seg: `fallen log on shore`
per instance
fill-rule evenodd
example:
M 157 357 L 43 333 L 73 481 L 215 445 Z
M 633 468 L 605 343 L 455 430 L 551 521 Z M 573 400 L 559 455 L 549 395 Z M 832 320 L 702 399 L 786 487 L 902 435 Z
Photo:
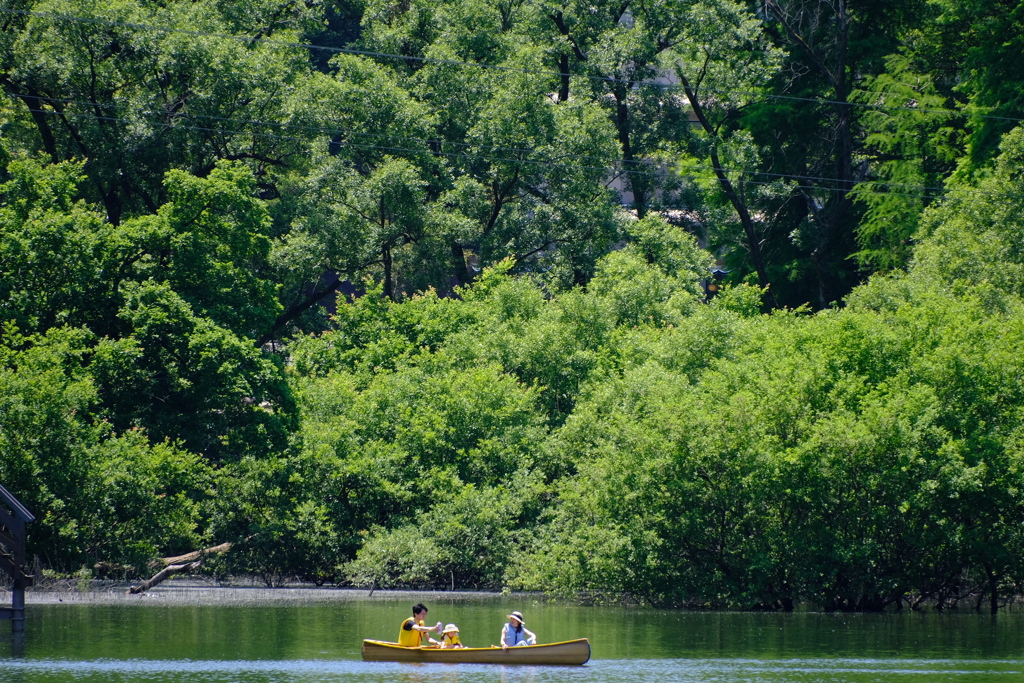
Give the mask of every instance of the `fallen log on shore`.
M 188 563 L 204 558 L 205 556 L 227 552 L 232 546 L 232 542 L 225 542 L 225 543 L 177 556 L 162 558 L 156 561 L 155 566 Z
M 182 573 L 189 573 L 196 570 L 201 566 L 203 558 L 213 554 L 226 553 L 231 547 L 233 543 L 228 542 L 177 556 L 162 558 L 151 563 L 151 568 L 163 565 L 162 569 L 149 579 L 138 585 L 129 587 L 128 594 L 138 594 L 149 590 L 170 577 Z
M 184 564 L 175 564 L 169 565 L 148 580 L 139 585 L 130 587 L 129 594 L 138 594 L 149 590 L 171 576 L 181 573 L 191 572 L 201 566 L 201 560 Z

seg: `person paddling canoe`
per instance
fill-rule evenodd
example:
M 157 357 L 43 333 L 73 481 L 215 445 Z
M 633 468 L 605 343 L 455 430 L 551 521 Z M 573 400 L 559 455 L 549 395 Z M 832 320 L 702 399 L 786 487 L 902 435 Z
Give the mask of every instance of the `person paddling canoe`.
M 525 622 L 520 611 L 513 611 L 508 617 L 509 621 L 503 627 L 501 637 L 501 647 L 505 650 L 511 646 L 523 646 L 536 644 L 536 638 L 535 634 L 525 628 Z
M 413 616 L 404 620 L 401 626 L 398 642 L 401 647 L 419 647 L 426 644 L 423 639 L 434 645 L 441 645 L 438 641 L 426 635 L 432 631 L 441 632 L 442 622 L 437 622 L 436 626 L 424 626 L 424 620 L 429 610 L 420 602 L 412 607 Z

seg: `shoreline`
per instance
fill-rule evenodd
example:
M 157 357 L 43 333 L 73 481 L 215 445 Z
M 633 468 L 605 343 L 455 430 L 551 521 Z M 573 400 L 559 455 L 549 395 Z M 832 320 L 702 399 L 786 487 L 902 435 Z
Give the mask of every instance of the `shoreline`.
M 242 582 L 232 583 L 205 581 L 192 577 L 177 581 L 170 579 L 144 593 L 132 594 L 127 592 L 134 582 L 90 580 L 88 586 L 71 584 L 28 588 L 25 593 L 25 605 L 70 604 L 249 604 L 256 602 L 298 603 L 305 602 L 395 601 L 428 599 L 435 602 L 455 602 L 506 599 L 511 595 L 525 597 L 549 599 L 542 594 L 526 593 L 505 593 L 490 591 L 439 591 L 378 588 L 371 593 L 367 588 L 347 588 L 298 583 L 275 587 L 268 587 L 256 582 Z M 11 591 L 3 587 L 0 591 L 0 605 L 11 602 Z
M 214 606 L 249 605 L 262 603 L 278 604 L 427 601 L 437 603 L 457 603 L 503 601 L 514 599 L 523 601 L 571 604 L 581 606 L 594 606 L 590 601 L 567 598 L 555 598 L 542 592 L 460 591 L 420 589 L 375 589 L 327 586 L 296 582 L 270 588 L 260 582 L 243 578 L 223 581 L 193 577 L 171 578 L 144 593 L 130 594 L 127 590 L 138 582 L 103 580 L 90 580 L 86 582 L 60 581 L 50 585 L 29 587 L 25 593 L 25 605 L 87 604 L 94 605 L 128 605 L 133 604 Z M 974 607 L 950 606 L 941 611 L 928 606 L 918 610 L 886 610 L 882 612 L 852 612 L 826 611 L 809 604 L 802 604 L 791 612 L 767 610 L 703 609 L 681 607 L 655 607 L 609 602 L 606 606 L 690 612 L 766 614 L 885 615 L 951 615 L 980 614 L 989 616 L 986 610 L 977 611 Z M 1012 599 L 1000 607 L 999 614 L 1018 613 L 1024 609 L 1024 600 Z M 0 607 L 11 604 L 12 596 L 9 587 L 0 587 Z

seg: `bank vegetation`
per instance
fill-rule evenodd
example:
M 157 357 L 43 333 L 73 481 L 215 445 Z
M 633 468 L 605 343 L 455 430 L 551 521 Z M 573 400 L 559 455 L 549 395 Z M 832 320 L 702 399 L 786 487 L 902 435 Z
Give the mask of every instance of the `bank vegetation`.
M 42 572 L 148 578 L 168 559 L 222 547 L 186 563 L 195 571 L 344 586 L 526 590 L 677 606 L 789 610 L 801 602 L 844 612 L 955 606 L 995 611 L 1024 588 L 1024 153 L 1016 3 L 922 0 L 909 3 L 697 0 L 636 3 L 333 0 L 327 3 L 22 0 L 0 3 L 0 481 L 35 513 L 29 548 Z

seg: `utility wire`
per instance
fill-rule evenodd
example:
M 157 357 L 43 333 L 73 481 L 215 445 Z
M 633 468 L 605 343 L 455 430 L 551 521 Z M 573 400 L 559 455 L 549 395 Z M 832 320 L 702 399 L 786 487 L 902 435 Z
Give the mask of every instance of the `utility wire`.
M 376 139 L 402 140 L 430 145 L 452 146 L 473 149 L 489 149 L 501 153 L 535 153 L 533 149 L 451 141 L 440 138 L 422 138 L 384 133 L 365 133 L 342 128 L 240 119 L 202 114 L 174 113 L 174 118 L 197 118 L 283 129 L 294 129 L 319 133 L 333 137 L 339 135 L 366 137 Z M 947 188 L 881 180 L 875 181 L 868 180 L 856 181 L 827 177 L 727 167 L 722 167 L 725 172 L 773 178 L 777 180 L 797 180 L 854 186 L 884 186 L 889 194 L 932 199 L 947 192 Z M 603 164 L 598 167 L 538 160 L 504 158 L 473 154 L 459 154 L 431 149 L 415 149 L 356 143 L 348 140 L 333 143 L 358 148 L 481 160 L 504 163 L 522 163 L 563 168 L 580 168 L 586 170 L 608 170 L 627 162 L 619 158 L 612 160 L 587 155 L 561 154 L 560 159 L 579 159 Z M 308 138 L 170 123 L 158 122 L 149 124 L 159 127 L 222 133 L 229 135 L 247 135 L 308 143 Z M 101 116 L 28 108 L 30 112 L 112 122 L 134 123 L 129 117 Z M 45 98 L 17 93 L 7 93 L 11 95 L 86 106 L 113 107 L 117 103 L 101 103 L 63 98 Z M 660 177 L 665 173 L 623 169 L 615 170 L 615 176 L 630 175 L 649 177 Z M 893 187 L 934 192 L 934 195 L 894 192 Z M 715 167 L 705 164 L 689 164 L 690 168 L 713 172 Z M 975 190 L 974 193 L 999 196 L 1014 197 L 1019 195 Z M 837 191 L 852 191 L 851 187 L 817 187 L 822 190 Z M 144 112 L 144 115 L 161 116 L 161 112 Z M 646 163 L 638 160 L 637 165 Z
M 365 133 L 335 127 L 313 126 L 289 123 L 239 119 L 202 114 L 174 113 L 174 118 L 196 118 L 284 129 L 294 129 L 319 133 L 333 137 L 340 135 L 366 137 L 376 139 L 404 140 L 429 145 L 452 146 L 473 149 L 488 149 L 507 154 L 514 153 L 533 154 L 535 149 L 450 141 L 439 138 L 421 138 L 383 133 Z M 537 160 L 513 159 L 473 154 L 458 154 L 431 149 L 413 149 L 354 143 L 348 139 L 334 144 L 359 148 L 389 150 L 406 153 L 426 154 L 507 163 L 545 164 L 562 168 L 581 168 L 585 170 L 608 170 L 626 162 L 619 158 L 612 160 L 592 156 L 571 154 L 560 155 L 560 159 L 577 159 L 600 163 L 601 167 L 591 167 Z M 850 187 L 818 188 L 831 191 L 852 191 L 853 186 L 884 186 L 889 194 L 899 194 L 890 189 L 894 187 L 933 192 L 937 194 L 908 194 L 904 195 L 932 199 L 944 193 L 946 188 L 888 181 L 857 181 L 819 176 L 788 174 L 742 168 L 722 168 L 727 172 L 766 177 L 784 180 L 788 179 L 845 185 Z M 251 135 L 293 141 L 308 142 L 307 138 L 206 127 L 163 122 L 149 123 L 159 127 L 222 133 L 232 135 Z M 114 116 L 101 116 L 28 108 L 30 112 L 112 122 L 133 123 L 134 119 Z M 93 107 L 112 108 L 116 103 L 99 103 L 63 98 L 47 98 L 19 93 L 8 93 L 9 95 Z M 621 169 L 615 172 L 615 176 L 632 175 L 647 177 L 660 177 L 663 173 Z M 714 167 L 706 164 L 691 164 L 690 168 L 714 172 Z M 160 112 L 144 112 L 143 115 L 162 116 Z M 1004 193 L 998 196 L 1014 196 Z
M 577 169 L 610 172 L 615 176 L 662 177 L 668 174 L 683 177 L 665 167 L 659 171 L 646 171 L 619 167 L 623 164 L 650 165 L 643 161 L 628 162 L 618 158 L 611 160 L 585 155 L 561 155 L 560 159 L 577 159 L 598 162 L 602 166 L 589 166 L 545 160 L 513 158 L 439 151 L 427 148 L 416 149 L 405 147 L 360 143 L 345 140 L 334 144 L 357 149 L 375 149 L 380 151 L 457 158 L 498 163 L 512 163 L 566 169 Z M 779 173 L 755 169 L 723 167 L 724 172 L 775 179 L 771 181 L 757 181 L 746 178 L 744 182 L 757 185 L 769 185 L 782 180 L 797 180 L 811 182 L 832 183 L 849 187 L 825 187 L 818 185 L 789 185 L 794 187 L 835 192 L 863 192 L 863 186 L 882 186 L 888 194 L 933 200 L 947 192 L 947 188 L 881 180 L 875 181 L 868 180 L 856 181 L 819 176 Z M 295 128 L 335 135 L 343 133 L 375 138 L 380 138 L 476 148 L 482 147 L 506 153 L 535 153 L 533 149 L 451 142 L 440 139 L 418 138 L 387 134 L 360 133 L 331 128 L 324 128 L 273 122 L 249 121 L 204 115 L 176 114 L 181 117 L 206 118 L 230 122 L 284 128 Z M 193 126 L 177 123 L 156 122 L 149 125 L 170 129 L 178 129 L 238 136 L 242 135 L 295 142 L 308 143 L 308 138 L 242 130 L 232 130 L 203 126 Z M 43 109 L 28 108 L 29 112 L 116 123 L 135 123 L 131 118 L 65 112 Z M 1021 195 L 972 189 L 959 191 L 965 193 L 1017 198 Z M 691 164 L 687 167 L 705 171 L 715 171 L 714 167 L 706 164 Z M 922 192 L 896 192 L 893 187 L 916 190 Z M 81 104 L 91 104 L 83 101 L 76 101 Z M 921 194 L 928 191 L 936 194 Z
M 230 39 L 249 43 L 261 42 L 273 45 L 310 49 L 318 49 L 369 56 L 427 61 L 471 67 L 490 68 L 562 76 L 560 72 L 538 71 L 452 60 L 439 60 L 344 48 L 334 48 L 294 42 L 277 41 L 175 28 L 156 27 L 148 25 L 83 17 L 0 8 L 0 12 L 113 26 L 119 26 L 143 30 L 180 33 L 197 36 Z M 241 121 L 224 117 L 190 114 L 177 114 L 183 116 L 279 128 L 294 128 L 334 135 L 342 134 L 378 138 L 383 137 L 395 139 L 476 149 L 489 148 L 504 152 L 532 153 L 534 150 L 449 141 L 357 132 L 286 123 L 258 121 Z M 891 188 L 900 187 L 943 194 L 947 188 L 882 181 L 856 181 L 822 177 L 775 173 L 746 169 L 722 169 L 732 173 L 740 173 L 784 180 L 799 180 L 813 182 L 833 183 L 851 186 L 844 188 L 815 187 L 815 189 L 833 191 L 851 191 L 854 186 L 882 186 L 888 189 L 888 194 L 904 194 L 895 192 Z M 246 131 L 230 131 L 216 128 L 159 123 L 154 125 L 182 128 L 233 135 L 251 135 L 298 141 L 304 139 Z M 571 165 L 531 160 L 501 158 L 430 151 L 434 155 L 478 159 L 507 163 L 524 163 L 566 167 Z M 583 159 L 595 161 L 606 165 L 599 168 L 570 166 L 590 170 L 609 170 L 624 162 L 620 158 L 612 162 L 599 158 L 580 155 L 562 155 L 564 159 Z M 117 106 L 112 103 L 100 103 L 9 93 L 13 96 L 102 107 Z M 421 154 L 429 151 L 374 145 L 362 145 L 346 140 L 346 146 L 360 148 Z M 661 176 L 665 173 L 653 173 L 629 169 L 616 170 L 615 175 Z M 845 104 L 838 102 L 814 98 L 797 98 L 789 96 L 766 95 L 770 97 L 825 103 Z M 85 118 L 115 121 L 130 121 L 122 117 L 98 117 L 88 114 Z M 639 81 L 629 83 L 653 85 L 660 87 L 679 87 L 674 85 Z M 589 78 L 615 82 L 628 82 L 621 79 L 614 79 L 593 76 Z M 30 107 L 30 111 L 48 114 L 59 113 Z M 905 193 L 906 195 L 931 199 L 933 195 Z M 709 166 L 696 165 L 691 167 L 706 170 L 715 170 Z M 1013 121 L 1022 121 L 1006 117 L 987 117 Z M 944 114 L 957 113 L 950 110 L 940 109 Z M 63 112 L 59 112 L 66 116 L 83 117 Z
M 323 51 L 386 59 L 478 68 L 545 76 L 579 78 L 605 83 L 624 84 L 633 87 L 652 87 L 667 90 L 680 90 L 681 85 L 648 80 L 639 80 L 593 75 L 565 73 L 557 71 L 470 62 L 459 60 L 403 55 L 375 51 L 317 45 L 306 43 L 198 31 L 173 27 L 165 27 L 80 16 L 0 8 L 1 13 L 108 26 L 121 27 L 154 32 L 172 33 L 237 41 L 249 44 L 260 43 L 273 46 Z M 758 99 L 773 99 L 862 108 L 881 111 L 909 111 L 941 114 L 1021 123 L 1023 118 L 970 113 L 946 108 L 924 108 L 901 105 L 888 106 L 856 102 L 755 92 L 704 88 L 704 92 L 720 95 L 734 95 Z M 894 95 L 890 92 L 862 90 L 858 92 L 885 97 Z
M 610 160 L 582 155 L 564 155 L 563 159 L 593 160 L 603 164 L 599 166 L 590 166 L 546 160 L 513 158 L 419 149 L 392 145 L 372 144 L 344 141 L 338 146 L 359 149 L 408 154 L 439 156 L 448 158 L 499 163 L 522 164 L 559 169 L 571 169 L 612 173 L 613 177 L 631 176 L 656 178 L 672 175 L 678 178 L 684 177 L 667 167 L 654 171 L 618 167 L 626 162 L 620 159 Z M 743 182 L 754 185 L 773 185 L 786 180 L 841 183 L 851 186 L 846 188 L 794 183 L 786 184 L 786 188 L 836 192 L 863 192 L 862 186 L 879 186 L 885 189 L 887 194 L 922 199 L 935 199 L 947 192 L 946 188 L 885 181 L 846 181 L 818 176 L 777 173 L 741 168 L 722 168 L 725 172 L 772 179 L 756 180 L 746 177 Z M 309 143 L 308 138 L 263 132 L 188 125 L 177 123 L 158 122 L 149 124 L 160 128 L 189 130 L 233 136 L 247 136 L 303 143 Z M 29 112 L 93 120 L 101 120 L 113 123 L 133 123 L 133 119 L 111 116 L 100 116 L 31 108 Z M 1014 198 L 1024 198 L 1020 195 L 972 189 L 966 193 Z M 374 137 L 420 141 L 422 139 L 382 134 Z M 688 167 L 713 172 L 715 167 L 704 164 L 695 164 Z M 492 147 L 500 151 L 534 151 L 511 148 Z M 894 187 L 919 191 L 915 192 L 893 190 Z M 637 166 L 650 164 L 638 160 Z M 426 142 L 444 142 L 439 140 L 426 140 Z M 289 124 L 269 124 L 284 127 Z M 934 190 L 935 194 L 921 193 Z

